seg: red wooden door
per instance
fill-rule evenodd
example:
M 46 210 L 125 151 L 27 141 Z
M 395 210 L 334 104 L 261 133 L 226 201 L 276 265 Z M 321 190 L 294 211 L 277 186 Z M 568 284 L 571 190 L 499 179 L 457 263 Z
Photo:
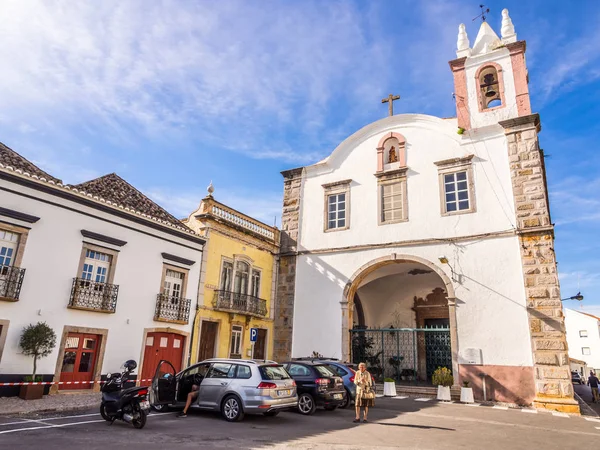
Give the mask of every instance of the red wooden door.
M 92 389 L 92 384 L 97 358 L 97 354 L 100 344 L 101 336 L 97 335 L 77 333 L 69 333 L 66 340 L 60 378 L 60 382 L 68 382 L 72 383 L 59 385 L 59 389 Z
M 153 332 L 147 334 L 145 345 L 143 368 L 142 367 L 141 380 L 148 380 L 141 383 L 146 384 L 153 378 L 159 362 L 162 360 L 167 360 L 173 365 L 178 373 L 181 369 L 183 350 L 185 341 L 185 337 L 179 334 L 159 332 Z

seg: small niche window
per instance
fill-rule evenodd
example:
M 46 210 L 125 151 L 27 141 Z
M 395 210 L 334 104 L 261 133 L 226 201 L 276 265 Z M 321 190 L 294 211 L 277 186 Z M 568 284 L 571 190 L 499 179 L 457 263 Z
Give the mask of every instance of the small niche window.
M 480 100 L 482 109 L 488 109 L 500 106 L 502 105 L 502 100 L 499 75 L 497 68 L 493 66 L 487 66 L 482 69 L 479 74 L 478 79 L 480 91 Z
M 582 354 L 585 355 L 591 355 L 591 352 L 589 347 L 582 347 Z
M 581 338 L 586 338 L 588 337 L 588 333 L 587 330 L 581 330 L 580 329 L 579 334 Z

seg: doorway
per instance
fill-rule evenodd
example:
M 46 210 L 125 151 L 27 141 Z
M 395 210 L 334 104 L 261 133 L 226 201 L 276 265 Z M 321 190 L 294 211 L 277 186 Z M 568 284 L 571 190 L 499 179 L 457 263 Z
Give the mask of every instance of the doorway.
M 267 334 L 267 329 L 258 328 L 257 339 L 254 345 L 254 349 L 253 358 L 259 360 L 265 360 L 267 351 L 266 352 Z
M 211 321 L 202 321 L 202 327 L 201 331 L 198 358 L 198 362 L 215 357 L 215 352 L 218 329 L 219 323 Z
M 91 389 L 93 386 L 93 381 L 97 358 L 97 352 L 100 347 L 101 336 L 92 334 L 74 333 L 69 333 L 66 339 L 62 364 L 60 375 L 60 381 L 67 384 L 60 384 L 60 390 L 85 389 Z
M 146 337 L 144 354 L 143 367 L 141 375 L 141 380 L 149 380 L 153 377 L 160 360 L 167 360 L 171 362 L 178 373 L 181 369 L 185 337 L 179 334 L 164 332 L 149 332 Z

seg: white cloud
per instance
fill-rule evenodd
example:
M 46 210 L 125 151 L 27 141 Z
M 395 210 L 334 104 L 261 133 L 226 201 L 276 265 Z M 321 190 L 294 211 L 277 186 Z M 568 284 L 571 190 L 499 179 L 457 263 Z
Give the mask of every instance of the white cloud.
M 586 222 L 600 222 L 600 177 L 590 179 L 582 176 L 571 176 L 551 186 L 550 197 L 553 212 L 556 211 L 556 225 L 561 226 L 573 223 Z
M 84 120 L 92 130 L 107 130 L 116 142 L 126 140 L 131 127 L 159 139 L 167 132 L 185 130 L 210 145 L 235 135 L 235 140 L 247 145 L 229 145 L 230 149 L 255 158 L 271 158 L 304 163 L 321 158 L 301 143 L 299 150 L 307 150 L 305 154 L 256 149 L 272 135 L 271 149 L 288 140 L 286 136 L 277 136 L 275 123 L 311 130 L 322 130 L 326 125 L 334 95 L 342 93 L 351 102 L 365 102 L 356 87 L 360 85 L 379 86 L 388 76 L 380 49 L 385 43 L 371 43 L 365 38 L 361 15 L 351 4 L 343 2 L 311 3 L 230 1 L 226 2 L 144 1 L 138 0 L 93 2 L 6 0 L 0 6 L 0 14 L 8 18 L 0 29 L 0 59 L 11 62 L 0 71 L 0 109 L 12 112 L 2 119 L 9 124 L 38 121 L 51 128 L 58 119 L 62 125 L 78 126 Z

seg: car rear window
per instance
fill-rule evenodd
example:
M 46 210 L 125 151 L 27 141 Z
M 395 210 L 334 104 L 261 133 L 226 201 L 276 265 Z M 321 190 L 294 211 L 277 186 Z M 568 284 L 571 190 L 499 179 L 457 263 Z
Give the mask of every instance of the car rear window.
M 272 366 L 260 366 L 259 369 L 261 376 L 263 380 L 283 380 L 291 378 L 287 371 L 285 370 L 283 366 L 276 366 L 270 365 Z
M 333 370 L 327 367 L 329 366 L 321 365 L 315 365 L 314 368 L 318 371 L 321 376 L 328 377 L 332 377 L 336 376 Z

